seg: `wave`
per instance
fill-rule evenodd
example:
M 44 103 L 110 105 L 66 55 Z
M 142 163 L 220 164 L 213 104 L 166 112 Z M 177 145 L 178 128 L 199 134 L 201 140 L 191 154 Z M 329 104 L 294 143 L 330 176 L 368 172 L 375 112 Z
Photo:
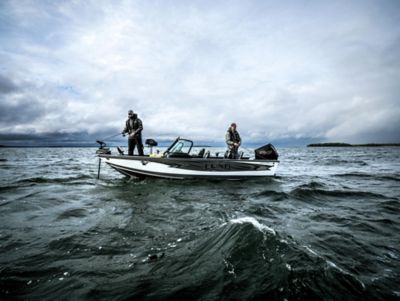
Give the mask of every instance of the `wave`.
M 0 269 L 3 284 L 11 293 L 17 293 L 16 286 L 24 286 L 24 290 L 18 292 L 17 296 L 50 298 L 59 296 L 61 292 L 66 293 L 66 284 L 78 287 L 73 293 L 85 298 L 156 300 L 186 300 L 201 299 L 205 300 L 306 299 L 373 299 L 376 294 L 370 286 L 363 283 L 354 275 L 332 260 L 326 258 L 310 246 L 303 246 L 290 237 L 285 236 L 278 232 L 274 228 L 251 216 L 242 216 L 230 220 L 211 230 L 187 240 L 178 239 L 173 243 L 154 250 L 152 255 L 148 255 L 145 250 L 140 251 L 122 245 L 119 240 L 116 246 L 101 247 L 101 241 L 92 239 L 99 234 L 96 228 L 90 229 L 86 232 L 59 239 L 54 239 L 48 246 L 45 257 L 54 263 L 33 272 L 28 267 L 28 259 L 18 263 L 27 265 L 21 274 L 16 267 L 8 267 Z M 66 211 L 66 218 L 87 213 L 71 209 Z M 44 258 L 41 254 L 39 258 L 28 258 L 31 260 L 43 262 Z M 85 285 L 88 278 L 95 279 L 92 285 Z M 72 263 L 74 270 L 63 265 L 68 262 Z M 105 282 L 97 281 L 97 277 L 106 277 Z M 63 255 L 59 258 L 54 255 L 58 253 Z M 113 257 L 113 265 L 108 264 Z M 125 264 L 126 268 L 121 268 L 121 263 Z M 44 284 L 38 282 L 46 279 Z M 136 240 L 141 237 L 130 237 Z M 70 272 L 74 277 L 68 277 Z
M 376 193 L 370 192 L 350 190 L 333 190 L 321 189 L 309 188 L 308 185 L 302 185 L 290 191 L 290 196 L 302 200 L 307 200 L 310 198 L 321 200 L 321 198 L 337 198 L 341 199 L 346 198 L 358 198 L 363 199 L 367 198 L 372 199 L 391 199 L 384 195 Z
M 33 186 L 39 184 L 52 184 L 73 185 L 77 185 L 81 184 L 94 185 L 95 181 L 92 176 L 81 174 L 83 175 L 78 175 L 63 177 L 57 177 L 53 178 L 49 177 L 34 177 L 26 178 L 15 181 L 11 184 L 9 184 L 0 188 L 1 189 L 7 190 L 11 188 Z
M 249 197 L 257 199 L 264 199 L 270 201 L 281 201 L 293 199 L 307 202 L 314 201 L 321 201 L 335 199 L 377 199 L 381 201 L 384 200 L 393 200 L 392 197 L 373 192 L 344 189 L 331 189 L 324 183 L 316 181 L 312 181 L 308 183 L 299 185 L 287 192 L 283 191 L 278 191 L 266 189 L 255 193 L 251 193 Z
M 325 158 L 323 159 L 319 159 L 314 161 L 313 164 L 317 165 L 334 166 L 349 165 L 349 164 L 353 165 L 362 166 L 366 166 L 370 165 L 365 161 L 363 160 L 339 159 Z
M 187 243 L 163 253 L 159 260 L 149 261 L 138 261 L 136 265 L 136 277 L 128 279 L 124 276 L 111 280 L 107 288 L 99 286 L 89 293 L 94 295 L 113 294 L 116 298 L 149 300 L 156 299 L 180 300 L 189 299 L 222 300 L 275 299 L 296 299 L 347 298 L 350 294 L 354 299 L 366 297 L 365 288 L 359 280 L 330 261 L 325 260 L 314 251 L 309 248 L 303 247 L 288 238 L 283 237 L 272 228 L 263 224 L 252 217 L 245 216 L 233 219 L 196 240 Z
M 276 235 L 276 234 L 275 230 L 269 227 L 258 222 L 255 218 L 251 217 L 241 217 L 243 218 L 239 218 L 230 220 L 230 222 L 234 224 L 237 223 L 239 224 L 250 223 L 260 231 L 265 232 L 263 231 L 267 231 L 274 235 Z
M 386 210 L 391 213 L 397 214 L 400 206 L 400 203 L 398 199 L 396 200 L 391 200 L 385 201 L 377 205 L 380 207 L 384 210 Z
M 335 174 L 334 177 L 354 178 L 361 178 L 377 180 L 386 181 L 391 181 L 400 182 L 400 175 L 398 174 L 384 174 L 386 175 L 378 174 L 373 174 L 357 172 L 350 172 L 352 173 Z
M 257 198 L 260 197 L 266 197 L 272 201 L 281 201 L 288 198 L 290 196 L 286 193 L 281 191 L 268 190 L 264 190 L 259 192 L 253 193 L 249 196 Z
M 88 214 L 87 210 L 80 208 L 72 208 L 74 209 L 69 209 L 64 211 L 60 214 L 58 216 L 56 220 L 60 220 L 72 218 L 77 218 L 86 217 Z

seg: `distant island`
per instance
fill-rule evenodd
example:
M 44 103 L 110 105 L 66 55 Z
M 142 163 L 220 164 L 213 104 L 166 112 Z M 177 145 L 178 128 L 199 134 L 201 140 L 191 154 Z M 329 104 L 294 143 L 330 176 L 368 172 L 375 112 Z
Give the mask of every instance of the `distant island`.
M 360 144 L 354 144 L 342 143 L 335 142 L 331 143 L 315 143 L 307 145 L 307 147 L 400 147 L 400 143 L 392 143 L 380 144 L 376 143 Z

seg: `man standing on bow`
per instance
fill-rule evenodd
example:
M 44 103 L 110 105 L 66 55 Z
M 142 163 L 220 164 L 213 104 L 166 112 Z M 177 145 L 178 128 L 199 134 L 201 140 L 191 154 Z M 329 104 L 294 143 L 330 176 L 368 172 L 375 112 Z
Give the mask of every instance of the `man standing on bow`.
M 229 127 L 225 137 L 226 142 L 228 146 L 229 153 L 228 154 L 228 158 L 235 159 L 237 158 L 238 152 L 239 147 L 241 143 L 241 138 L 239 134 L 236 129 L 237 127 L 236 123 L 232 123 L 230 127 Z
M 141 133 L 143 129 L 143 127 L 142 122 L 132 110 L 128 110 L 128 118 L 124 129 L 122 132 L 123 135 L 128 134 L 128 154 L 129 156 L 133 156 L 135 146 L 137 145 L 139 157 L 144 155 L 143 150 L 142 136 Z

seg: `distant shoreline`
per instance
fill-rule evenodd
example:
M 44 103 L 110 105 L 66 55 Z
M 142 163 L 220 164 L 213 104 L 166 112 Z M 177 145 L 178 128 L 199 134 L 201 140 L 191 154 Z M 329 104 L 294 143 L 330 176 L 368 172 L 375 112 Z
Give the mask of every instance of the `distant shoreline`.
M 387 143 L 381 144 L 377 143 L 359 144 L 338 143 L 337 143 L 315 143 L 307 145 L 307 147 L 400 147 L 400 143 Z

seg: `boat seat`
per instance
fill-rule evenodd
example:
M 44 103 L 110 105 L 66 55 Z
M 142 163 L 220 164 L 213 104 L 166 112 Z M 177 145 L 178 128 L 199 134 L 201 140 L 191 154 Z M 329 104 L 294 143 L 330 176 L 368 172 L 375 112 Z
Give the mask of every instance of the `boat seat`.
M 243 160 L 247 160 L 251 158 L 248 156 L 244 156 L 244 152 L 242 150 L 240 153 L 239 159 Z
M 198 158 L 202 158 L 203 157 L 205 152 L 205 148 L 202 148 L 197 155 Z
M 210 156 L 210 151 L 207 150 L 207 152 L 206 150 L 203 156 L 203 158 L 209 158 Z

